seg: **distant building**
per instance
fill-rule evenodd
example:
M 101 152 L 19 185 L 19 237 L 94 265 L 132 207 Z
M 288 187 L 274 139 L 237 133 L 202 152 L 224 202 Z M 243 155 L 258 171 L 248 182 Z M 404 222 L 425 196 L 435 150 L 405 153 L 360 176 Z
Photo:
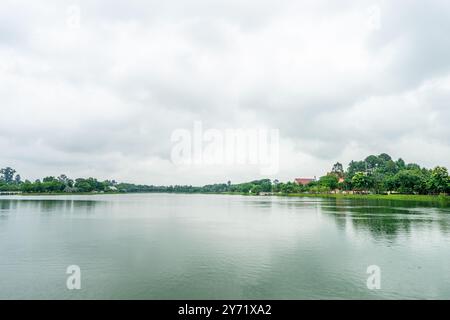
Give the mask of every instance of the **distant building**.
M 296 178 L 295 181 L 298 185 L 302 185 L 305 186 L 312 182 L 316 181 L 316 179 L 314 178 Z

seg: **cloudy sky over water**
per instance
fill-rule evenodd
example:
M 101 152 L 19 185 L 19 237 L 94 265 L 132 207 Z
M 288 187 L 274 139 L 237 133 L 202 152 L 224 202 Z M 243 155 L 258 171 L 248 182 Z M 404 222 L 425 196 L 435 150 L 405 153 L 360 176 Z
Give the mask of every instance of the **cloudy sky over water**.
M 33 179 L 48 175 L 90 176 L 152 184 L 201 184 L 231 180 L 235 182 L 262 177 L 258 165 L 207 165 L 181 166 L 173 164 L 171 135 L 177 129 L 193 130 L 194 122 L 200 121 L 204 129 L 235 129 L 258 128 L 279 130 L 279 172 L 271 177 L 286 180 L 301 176 L 323 175 L 336 160 L 347 164 L 350 160 L 384 152 L 430 167 L 437 165 L 450 166 L 450 1 L 398 1 L 196 0 L 60 1 L 2 0 L 0 7 L 0 167 L 13 166 L 23 177 Z

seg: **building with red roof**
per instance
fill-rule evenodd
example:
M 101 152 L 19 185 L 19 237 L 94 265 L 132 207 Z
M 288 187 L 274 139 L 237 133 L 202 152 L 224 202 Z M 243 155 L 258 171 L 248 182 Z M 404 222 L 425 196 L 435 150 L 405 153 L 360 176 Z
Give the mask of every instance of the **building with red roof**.
M 314 178 L 296 178 L 295 181 L 298 185 L 302 185 L 305 186 L 312 182 L 316 181 L 316 179 Z

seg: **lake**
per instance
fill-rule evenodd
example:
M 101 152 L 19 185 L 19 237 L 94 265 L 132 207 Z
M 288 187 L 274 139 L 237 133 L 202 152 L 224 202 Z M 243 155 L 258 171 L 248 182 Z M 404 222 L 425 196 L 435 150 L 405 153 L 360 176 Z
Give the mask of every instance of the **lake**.
M 450 208 L 427 203 L 395 201 L 185 194 L 125 194 L 119 195 L 29 196 L 0 196 L 0 299 L 342 299 L 404 299 L 427 298 L 450 299 Z M 81 269 L 81 290 L 68 290 L 66 268 L 75 264 Z M 374 265 L 380 269 L 380 289 L 369 290 L 367 286 L 367 268 Z

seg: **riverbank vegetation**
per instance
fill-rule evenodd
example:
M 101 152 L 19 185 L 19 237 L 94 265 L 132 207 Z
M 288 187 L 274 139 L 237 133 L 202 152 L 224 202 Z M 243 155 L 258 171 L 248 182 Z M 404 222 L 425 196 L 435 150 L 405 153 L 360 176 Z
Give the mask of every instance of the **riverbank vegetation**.
M 450 193 L 450 181 L 448 170 L 444 167 L 438 166 L 433 169 L 422 168 L 417 164 L 412 163 L 406 164 L 401 158 L 395 161 L 388 155 L 384 153 L 377 156 L 371 155 L 360 161 L 351 161 L 345 171 L 342 163 L 336 163 L 327 174 L 306 184 L 297 183 L 293 181 L 281 182 L 277 180 L 263 179 L 233 185 L 231 182 L 207 185 L 201 187 L 182 185 L 167 186 L 141 185 L 126 183 L 119 183 L 113 180 L 98 181 L 94 178 L 83 178 L 71 179 L 64 174 L 57 177 L 50 176 L 33 181 L 23 180 L 15 169 L 8 167 L 0 170 L 0 192 L 19 192 L 28 194 L 57 193 L 126 193 L 149 192 L 180 193 L 221 193 L 244 194 L 270 194 L 314 196 L 325 195 L 336 197 L 341 196 L 381 195 L 396 194 L 399 199 L 407 195 L 415 195 L 418 200 L 420 196 L 431 195 L 445 195 Z

